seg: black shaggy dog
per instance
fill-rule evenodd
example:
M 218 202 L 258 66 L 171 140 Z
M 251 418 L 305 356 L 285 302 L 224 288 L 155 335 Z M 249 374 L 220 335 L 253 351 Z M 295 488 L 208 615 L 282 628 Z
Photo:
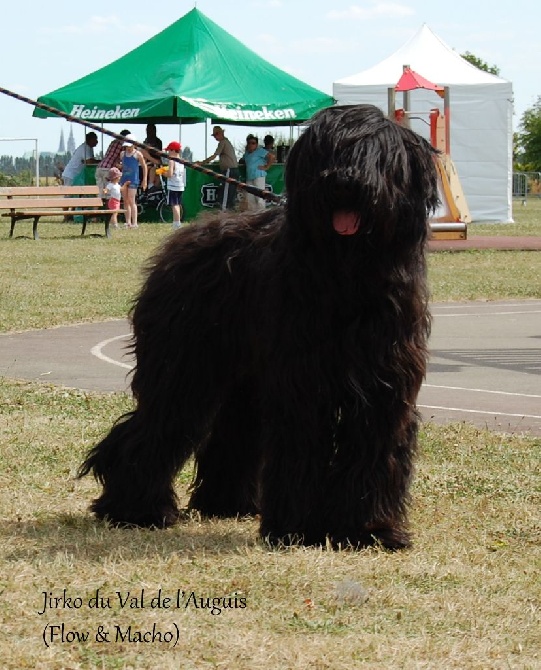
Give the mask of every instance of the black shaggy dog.
M 192 454 L 197 466 L 189 506 L 205 515 L 224 517 L 260 513 L 260 535 L 272 543 L 326 544 L 358 547 L 378 543 L 393 549 L 408 546 L 407 510 L 418 425 L 416 398 L 425 373 L 430 320 L 427 304 L 425 256 L 429 214 L 438 204 L 435 152 L 422 137 L 386 118 L 377 107 L 362 105 L 331 107 L 317 114 L 290 151 L 286 172 L 287 205 L 258 214 L 218 216 L 174 233 L 152 259 L 131 316 L 136 367 L 131 384 L 137 408 L 119 419 L 106 438 L 91 450 L 80 469 L 80 477 L 92 472 L 104 488 L 91 507 L 96 516 L 116 524 L 163 527 L 174 523 L 179 516 L 174 478 Z

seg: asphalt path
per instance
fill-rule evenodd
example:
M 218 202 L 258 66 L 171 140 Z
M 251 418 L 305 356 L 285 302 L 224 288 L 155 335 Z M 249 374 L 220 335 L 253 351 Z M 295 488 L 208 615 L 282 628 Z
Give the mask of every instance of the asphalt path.
M 432 305 L 433 327 L 430 342 L 431 356 L 428 374 L 420 394 L 418 404 L 424 419 L 438 422 L 465 421 L 500 432 L 541 436 L 541 300 L 492 302 L 440 303 Z M 129 390 L 129 375 L 133 362 L 127 349 L 130 333 L 127 320 L 111 320 L 105 322 L 58 327 L 45 330 L 0 334 L 0 377 L 40 381 L 90 391 L 111 392 Z

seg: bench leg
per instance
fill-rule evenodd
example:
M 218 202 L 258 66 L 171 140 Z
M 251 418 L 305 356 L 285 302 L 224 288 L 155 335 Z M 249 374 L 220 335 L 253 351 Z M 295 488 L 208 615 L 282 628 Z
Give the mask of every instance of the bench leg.
M 14 229 L 16 221 L 17 220 L 13 217 L 11 217 L 11 224 L 9 237 L 12 238 L 14 234 Z
M 38 222 L 40 217 L 39 216 L 35 216 L 33 222 L 33 236 L 34 240 L 38 240 L 39 239 L 39 235 L 37 230 Z
M 82 229 L 81 235 L 84 236 L 86 229 L 87 224 L 87 220 L 85 216 L 83 216 L 83 220 Z
M 110 218 L 111 217 L 107 216 L 105 218 L 104 216 L 105 234 L 105 235 L 107 238 L 111 238 L 110 225 Z

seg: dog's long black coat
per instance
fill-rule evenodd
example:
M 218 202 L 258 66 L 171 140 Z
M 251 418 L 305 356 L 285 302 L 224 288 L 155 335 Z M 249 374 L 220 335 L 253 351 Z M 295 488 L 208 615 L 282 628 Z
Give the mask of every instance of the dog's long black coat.
M 363 546 L 378 542 L 393 549 L 409 545 L 407 509 L 417 437 L 416 398 L 425 373 L 430 322 L 426 281 L 425 254 L 429 213 L 438 203 L 434 150 L 418 135 L 386 118 L 375 106 L 332 107 L 317 114 L 290 151 L 286 172 L 287 205 L 255 215 L 218 216 L 174 233 L 149 263 L 146 279 L 132 312 L 136 369 L 131 383 L 137 409 L 118 420 L 107 437 L 90 451 L 80 470 L 81 477 L 92 471 L 104 488 L 91 507 L 96 516 L 116 523 L 163 527 L 174 523 L 179 515 L 173 479 L 192 454 L 197 468 L 189 507 L 208 515 L 231 516 L 260 512 L 262 536 L 274 542 L 326 543 Z

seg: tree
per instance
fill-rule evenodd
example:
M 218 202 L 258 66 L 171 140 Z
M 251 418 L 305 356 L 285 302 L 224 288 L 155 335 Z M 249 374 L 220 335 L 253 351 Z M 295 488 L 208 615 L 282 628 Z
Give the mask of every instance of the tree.
M 539 96 L 535 104 L 524 112 L 519 125 L 519 131 L 515 136 L 517 151 L 518 149 L 516 158 L 520 165 L 523 171 L 541 171 L 541 96 Z
M 465 53 L 461 54 L 461 57 L 479 69 L 494 75 L 499 76 L 501 70 L 495 65 L 490 66 L 484 61 L 467 50 Z

